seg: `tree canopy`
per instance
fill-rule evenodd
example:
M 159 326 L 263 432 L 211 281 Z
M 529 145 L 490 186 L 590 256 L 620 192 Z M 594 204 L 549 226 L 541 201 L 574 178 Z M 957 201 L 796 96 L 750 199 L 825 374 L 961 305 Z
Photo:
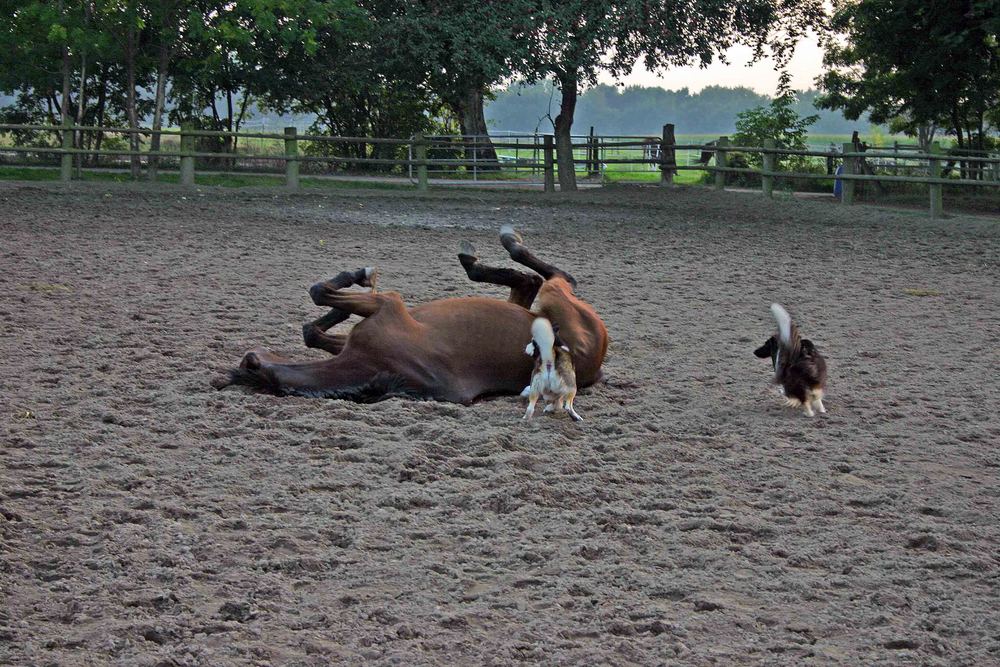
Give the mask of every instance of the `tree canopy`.
M 822 107 L 842 109 L 847 117 L 854 118 L 867 111 L 875 123 L 895 122 L 898 127 L 914 130 L 920 126 L 942 126 L 955 136 L 960 147 L 983 148 L 989 123 L 996 124 L 1000 97 L 1000 48 L 998 28 L 1000 3 L 995 0 L 973 0 L 967 3 L 944 0 L 837 0 L 832 20 L 835 35 L 826 46 L 824 62 L 826 70 L 820 81 L 824 94 L 818 102 Z
M 0 110 L 0 118 L 13 121 L 137 126 L 146 118 L 158 129 L 165 120 L 236 131 L 253 111 L 306 114 L 315 120 L 311 132 L 356 136 L 407 136 L 416 132 L 488 133 L 484 107 L 495 94 L 494 117 L 505 104 L 527 114 L 526 98 L 550 96 L 562 187 L 576 187 L 570 136 L 575 122 L 596 125 L 604 132 L 656 133 L 657 127 L 614 128 L 601 119 L 628 112 L 676 124 L 684 131 L 727 131 L 739 111 L 771 103 L 750 90 L 709 87 L 697 94 L 598 85 L 598 80 L 621 79 L 640 63 L 653 72 L 683 65 L 705 65 L 724 58 L 729 47 L 747 44 L 756 58 L 769 54 L 784 63 L 798 38 L 825 25 L 824 0 L 521 0 L 473 3 L 439 0 L 0 0 L 0 92 L 16 98 Z M 943 125 L 964 145 L 980 146 L 999 122 L 998 0 L 971 0 L 961 3 L 908 0 L 835 0 L 833 21 L 838 37 L 827 42 L 822 103 L 857 119 L 870 112 L 873 121 L 916 126 Z M 349 149 L 363 158 L 394 148 L 360 141 Z M 704 126 L 681 127 L 676 115 L 687 108 Z M 804 117 L 809 93 L 784 105 Z M 510 85 L 526 83 L 522 100 L 511 105 Z M 516 129 L 533 129 L 549 108 L 542 111 Z
M 523 75 L 530 82 L 552 77 L 560 91 L 559 113 L 554 120 L 560 185 L 564 189 L 574 189 L 576 185 L 571 140 L 577 98 L 582 88 L 594 85 L 602 71 L 614 78 L 624 77 L 640 60 L 649 71 L 660 71 L 676 66 L 696 64 L 704 66 L 723 58 L 730 47 L 737 44 L 750 45 L 756 58 L 770 52 L 780 63 L 786 60 L 798 39 L 810 29 L 820 26 L 825 18 L 822 0 L 659 0 L 551 0 L 537 5 L 529 59 Z

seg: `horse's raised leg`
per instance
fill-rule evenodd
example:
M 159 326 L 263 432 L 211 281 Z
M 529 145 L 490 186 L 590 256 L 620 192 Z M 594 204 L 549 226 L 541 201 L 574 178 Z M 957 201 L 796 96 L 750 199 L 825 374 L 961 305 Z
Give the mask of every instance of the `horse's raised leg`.
M 310 348 L 322 349 L 333 355 L 339 354 L 346 342 L 347 336 L 343 334 L 329 334 L 325 333 L 328 329 L 349 318 L 350 314 L 339 309 L 333 307 L 328 314 L 314 321 L 304 324 L 302 328 L 303 337 L 305 345 Z
M 511 289 L 509 301 L 530 309 L 533 302 L 543 282 L 539 276 L 512 269 L 491 267 L 480 263 L 473 245 L 463 240 L 458 257 L 470 280 L 510 287 Z
M 314 303 L 319 306 L 328 306 L 335 310 L 348 315 L 353 314 L 363 317 L 368 317 L 377 312 L 383 301 L 384 295 L 373 293 L 349 292 L 343 289 L 345 280 L 340 280 L 344 276 L 356 275 L 360 272 L 374 271 L 370 269 L 359 269 L 355 272 L 345 272 L 330 280 L 314 284 L 309 291 L 311 297 Z M 337 320 L 340 315 L 334 315 L 332 310 L 328 315 L 329 321 Z M 356 281 L 348 284 L 367 284 Z
M 523 240 L 519 233 L 510 225 L 503 225 L 500 230 L 500 237 L 501 243 L 508 252 L 512 260 L 525 266 L 540 274 L 546 281 L 556 275 L 562 277 L 574 287 L 577 285 L 576 281 L 570 274 L 535 257 L 523 244 Z
M 340 353 L 346 341 L 346 336 L 340 335 L 331 335 L 324 333 L 337 324 L 348 319 L 351 313 L 340 308 L 334 307 L 325 315 L 311 322 L 304 324 L 302 329 L 304 342 L 307 347 L 325 350 L 331 354 L 335 355 Z M 326 281 L 313 286 L 310 290 L 311 296 L 318 285 L 322 285 L 331 290 L 337 290 L 356 285 L 370 287 L 374 294 L 378 273 L 373 267 L 366 267 L 350 271 L 345 271 Z

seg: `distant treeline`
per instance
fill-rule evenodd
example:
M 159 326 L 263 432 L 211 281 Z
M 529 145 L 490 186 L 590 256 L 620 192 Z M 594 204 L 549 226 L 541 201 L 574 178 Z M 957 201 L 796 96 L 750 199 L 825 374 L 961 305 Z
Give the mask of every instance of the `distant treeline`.
M 660 135 L 663 123 L 674 123 L 677 134 L 732 133 L 737 115 L 740 111 L 770 104 L 771 98 L 744 87 L 709 86 L 694 94 L 686 88 L 671 90 L 655 87 L 598 85 L 581 94 L 578 101 L 573 128 L 575 134 L 587 134 L 591 125 L 599 135 Z M 514 86 L 496 93 L 494 100 L 487 103 L 486 117 L 492 131 L 533 132 L 536 128 L 541 132 L 552 132 L 552 119 L 558 113 L 560 94 L 549 82 L 530 86 Z M 813 103 L 820 91 L 808 90 L 799 94 L 795 109 L 800 116 L 819 115 L 819 120 L 809 128 L 812 134 L 849 134 L 856 129 L 864 131 L 869 127 L 867 115 L 856 121 L 847 120 L 840 112 L 817 109 Z

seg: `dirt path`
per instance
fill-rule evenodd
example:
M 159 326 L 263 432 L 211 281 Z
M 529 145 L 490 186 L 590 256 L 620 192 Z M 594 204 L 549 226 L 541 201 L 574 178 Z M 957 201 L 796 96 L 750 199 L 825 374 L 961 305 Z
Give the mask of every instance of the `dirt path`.
M 612 188 L 547 198 L 538 193 L 282 192 L 281 191 L 0 184 L 0 664 L 168 665 L 385 663 L 402 664 L 804 664 L 990 664 L 1000 661 L 1000 432 L 997 337 L 1000 328 L 1000 225 L 966 217 L 933 222 L 919 213 L 840 209 L 822 203 L 707 191 Z M 610 327 L 608 381 L 577 398 L 583 425 L 548 417 L 522 426 L 520 400 L 506 397 L 469 407 L 393 400 L 371 405 L 214 391 L 208 383 L 258 343 L 307 359 L 320 356 L 301 347 L 299 326 L 318 314 L 305 293 L 310 283 L 344 269 L 376 263 L 388 288 L 414 302 L 454 295 L 503 293 L 467 281 L 454 256 L 460 238 L 476 242 L 485 260 L 502 262 L 494 231 L 511 221 L 540 255 L 570 270 Z M 779 406 L 766 364 L 751 354 L 771 331 L 768 304 L 784 302 L 831 362 L 828 414 L 811 420 Z

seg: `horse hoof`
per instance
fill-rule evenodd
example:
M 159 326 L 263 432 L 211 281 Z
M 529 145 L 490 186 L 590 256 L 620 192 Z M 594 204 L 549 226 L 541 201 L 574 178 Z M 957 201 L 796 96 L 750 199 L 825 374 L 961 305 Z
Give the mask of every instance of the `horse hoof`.
M 303 339 L 306 347 L 313 348 L 318 347 L 321 332 L 317 326 L 311 322 L 303 325 L 302 328 Z
M 249 371 L 258 371 L 271 364 L 280 363 L 285 362 L 284 358 L 274 353 L 263 347 L 258 347 L 246 353 L 243 358 L 240 364 L 240 368 Z
M 261 363 L 259 356 L 256 352 L 247 352 L 244 356 L 240 364 L 241 369 L 252 371 L 256 371 L 260 369 Z
M 521 235 L 515 230 L 513 226 L 509 224 L 504 224 L 500 229 L 500 237 L 510 236 L 514 238 L 517 243 L 522 243 L 523 239 Z
M 376 284 L 379 276 L 379 273 L 376 267 L 365 267 L 359 270 L 359 272 L 363 277 L 359 280 L 357 284 L 363 287 L 370 287 L 373 292 L 376 288 Z
M 475 246 L 470 242 L 463 239 L 460 243 L 460 254 L 466 255 L 472 257 L 477 257 L 476 250 Z
M 223 376 L 219 376 L 210 380 L 209 385 L 218 390 L 221 390 L 226 388 L 232 384 L 232 381 L 230 377 Z
M 318 282 L 309 288 L 309 294 L 311 299 L 315 305 L 320 306 L 325 305 L 327 293 L 327 282 Z

